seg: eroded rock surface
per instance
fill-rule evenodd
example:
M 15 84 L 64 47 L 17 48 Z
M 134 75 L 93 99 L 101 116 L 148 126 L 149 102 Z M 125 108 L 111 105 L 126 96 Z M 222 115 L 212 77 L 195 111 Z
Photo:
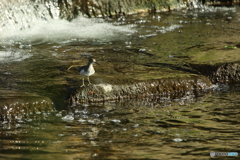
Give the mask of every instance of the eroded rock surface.
M 53 103 L 49 98 L 33 94 L 27 93 L 10 91 L 4 90 L 0 90 L 1 94 L 0 95 L 0 120 L 3 121 L 7 121 L 11 122 L 18 121 L 23 121 L 24 119 L 28 119 L 30 115 L 40 114 L 45 113 L 52 111 L 53 111 L 54 107 L 53 108 Z
M 238 63 L 227 63 L 222 65 L 212 74 L 212 78 L 210 78 L 214 81 L 212 82 L 240 82 L 240 64 Z
M 149 96 L 158 95 L 184 94 L 187 92 L 191 91 L 191 92 L 195 91 L 208 89 L 211 85 L 211 81 L 207 78 L 203 76 L 189 76 L 191 77 L 180 78 L 164 79 L 144 81 L 141 81 L 131 84 L 118 85 L 104 84 L 82 87 L 74 92 L 70 94 L 69 104 L 73 106 L 79 103 L 84 102 L 102 102 L 112 100 L 124 99 L 141 98 Z
M 231 63 L 217 64 L 213 65 L 207 64 L 197 64 L 191 65 L 192 68 L 197 70 L 198 71 L 202 74 L 206 76 L 214 83 L 226 83 L 224 82 L 231 83 L 235 83 L 240 82 L 240 66 L 239 62 L 233 62 Z

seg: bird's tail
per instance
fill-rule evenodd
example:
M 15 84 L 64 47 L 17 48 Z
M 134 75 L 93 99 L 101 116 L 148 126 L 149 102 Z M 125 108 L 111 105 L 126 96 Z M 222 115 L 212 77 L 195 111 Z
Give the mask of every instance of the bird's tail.
M 80 65 L 74 65 L 70 66 L 67 70 L 69 70 L 73 67 L 76 67 Z

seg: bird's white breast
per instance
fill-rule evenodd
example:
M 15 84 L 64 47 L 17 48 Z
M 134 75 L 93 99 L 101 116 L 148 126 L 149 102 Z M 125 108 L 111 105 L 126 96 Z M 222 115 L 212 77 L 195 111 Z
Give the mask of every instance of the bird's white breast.
M 95 72 L 94 67 L 93 69 L 93 65 L 90 65 L 88 70 L 86 72 L 84 69 L 80 71 L 80 74 L 84 76 L 90 76 L 94 74 Z

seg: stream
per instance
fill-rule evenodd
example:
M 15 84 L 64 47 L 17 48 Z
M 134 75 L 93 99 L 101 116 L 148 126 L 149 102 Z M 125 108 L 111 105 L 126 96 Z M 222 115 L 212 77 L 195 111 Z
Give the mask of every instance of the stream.
M 0 27 L 0 92 L 1 108 L 0 113 L 4 113 L 13 106 L 19 110 L 10 117 L 2 117 L 0 124 L 0 159 L 26 159 L 43 160 L 57 159 L 62 160 L 71 159 L 75 160 L 86 159 L 210 159 L 210 152 L 235 152 L 240 153 L 240 88 L 239 84 L 214 84 L 209 91 L 194 94 L 190 93 L 183 96 L 152 96 L 141 99 L 119 100 L 97 103 L 85 103 L 74 106 L 69 106 L 67 101 L 69 89 L 80 87 L 82 82 L 81 76 L 75 70 L 67 71 L 68 67 L 75 64 L 84 65 L 89 57 L 93 56 L 101 65 L 95 65 L 96 74 L 90 77 L 92 84 L 110 83 L 117 84 L 119 79 L 123 79 L 123 81 L 153 79 L 173 77 L 177 74 L 181 77 L 199 73 L 178 67 L 188 61 L 204 61 L 212 55 L 207 55 L 195 57 L 190 54 L 197 52 L 203 52 L 214 49 L 225 53 L 224 46 L 239 45 L 240 16 L 239 7 L 206 7 L 201 9 L 191 10 L 178 10 L 170 12 L 157 13 L 153 16 L 146 13 L 131 15 L 117 19 L 86 18 L 80 17 L 70 22 L 60 19 L 47 20 L 43 19 L 31 20 L 31 26 L 14 26 L 10 23 Z M 21 111 L 21 107 L 31 104 L 34 111 Z M 44 109 L 40 111 L 35 108 L 39 103 Z M 220 61 L 221 56 L 215 58 Z

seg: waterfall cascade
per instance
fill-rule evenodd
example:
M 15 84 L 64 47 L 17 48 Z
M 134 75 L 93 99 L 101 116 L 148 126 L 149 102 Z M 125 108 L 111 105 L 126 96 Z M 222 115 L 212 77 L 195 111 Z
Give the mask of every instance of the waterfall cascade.
M 121 38 L 122 36 L 126 36 L 134 32 L 131 26 L 120 26 L 116 23 L 114 24 L 105 22 L 104 19 L 94 18 L 89 19 L 84 16 L 79 16 L 69 20 L 69 18 L 62 16 L 65 11 L 62 7 L 61 4 L 54 0 L 33 0 L 35 1 L 29 0 L 10 1 L 4 0 L 0 5 L 0 45 L 23 45 L 49 43 L 62 43 L 75 41 L 81 39 L 89 39 L 93 38 L 100 39 L 103 41 L 106 39 L 111 39 L 115 37 Z M 69 4 L 71 4 L 69 0 Z

